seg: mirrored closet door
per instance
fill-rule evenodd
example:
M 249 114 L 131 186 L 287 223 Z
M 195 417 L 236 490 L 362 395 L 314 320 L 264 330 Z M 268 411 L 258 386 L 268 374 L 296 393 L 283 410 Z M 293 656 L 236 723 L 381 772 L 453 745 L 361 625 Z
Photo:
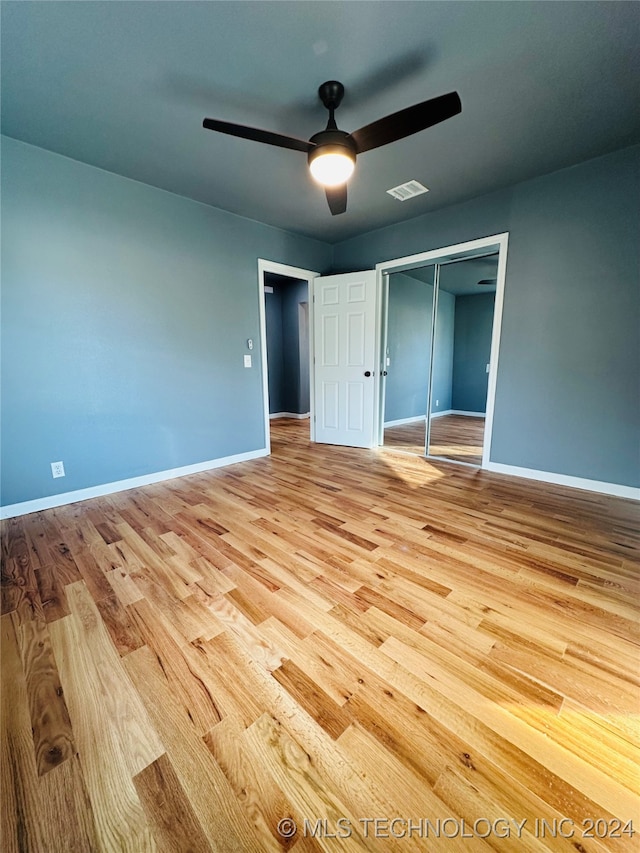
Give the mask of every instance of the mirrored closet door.
M 431 396 L 428 456 L 481 466 L 488 387 L 498 259 L 497 255 L 456 261 L 438 265 L 433 358 L 431 377 Z
M 385 351 L 385 368 L 387 373 L 384 385 L 384 445 L 424 456 L 426 446 L 427 408 L 432 346 L 431 333 L 434 298 L 435 265 L 392 274 L 387 277 L 386 298 L 387 315 Z
M 398 450 L 480 466 L 482 459 L 497 272 L 498 254 L 494 252 L 481 257 L 445 258 L 435 264 L 391 273 L 386 277 L 384 312 L 386 316 L 384 347 L 386 376 L 383 385 L 384 445 Z

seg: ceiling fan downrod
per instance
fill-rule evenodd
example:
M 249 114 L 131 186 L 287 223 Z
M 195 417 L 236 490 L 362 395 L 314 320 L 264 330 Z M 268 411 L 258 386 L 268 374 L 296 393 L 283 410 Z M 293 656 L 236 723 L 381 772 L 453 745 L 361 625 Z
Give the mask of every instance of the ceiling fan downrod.
M 327 81 L 319 87 L 318 94 L 325 107 L 330 112 L 328 124 L 326 129 L 337 129 L 334 116 L 334 112 L 340 105 L 344 96 L 345 90 L 343 84 L 338 81 Z

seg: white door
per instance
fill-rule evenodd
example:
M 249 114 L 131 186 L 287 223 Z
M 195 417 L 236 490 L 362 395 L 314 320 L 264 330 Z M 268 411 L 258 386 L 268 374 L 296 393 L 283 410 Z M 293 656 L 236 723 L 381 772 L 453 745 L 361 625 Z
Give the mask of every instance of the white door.
M 370 447 L 374 445 L 376 382 L 376 271 L 365 271 L 317 278 L 314 281 L 314 375 L 315 397 L 315 438 L 316 442 L 359 447 Z

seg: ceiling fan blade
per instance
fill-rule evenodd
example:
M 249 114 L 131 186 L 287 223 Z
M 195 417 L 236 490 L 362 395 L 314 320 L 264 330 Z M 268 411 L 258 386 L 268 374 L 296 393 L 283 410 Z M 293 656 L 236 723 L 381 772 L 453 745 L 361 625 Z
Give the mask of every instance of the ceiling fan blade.
M 345 212 L 347 205 L 347 183 L 332 187 L 325 187 L 326 196 L 332 215 L 337 215 Z
M 204 118 L 203 123 L 204 128 L 234 136 L 273 145 L 278 147 L 301 151 L 307 153 L 315 146 L 308 141 L 256 128 L 249 127 L 209 118 Z
M 354 132 L 351 135 L 357 146 L 358 153 L 374 149 L 406 137 L 450 118 L 461 112 L 461 101 L 456 91 L 425 101 L 392 114 Z

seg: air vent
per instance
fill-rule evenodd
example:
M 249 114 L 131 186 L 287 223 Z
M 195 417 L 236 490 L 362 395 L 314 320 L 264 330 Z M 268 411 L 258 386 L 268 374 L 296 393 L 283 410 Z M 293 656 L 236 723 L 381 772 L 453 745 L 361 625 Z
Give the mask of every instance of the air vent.
M 428 188 L 424 186 L 416 180 L 412 180 L 388 190 L 387 193 L 400 201 L 405 201 L 413 197 L 429 191 Z

